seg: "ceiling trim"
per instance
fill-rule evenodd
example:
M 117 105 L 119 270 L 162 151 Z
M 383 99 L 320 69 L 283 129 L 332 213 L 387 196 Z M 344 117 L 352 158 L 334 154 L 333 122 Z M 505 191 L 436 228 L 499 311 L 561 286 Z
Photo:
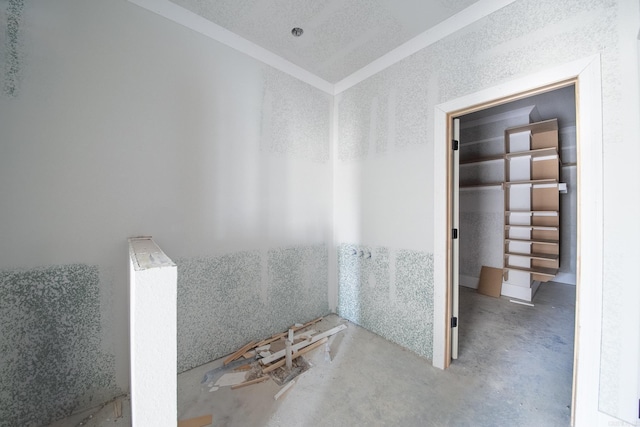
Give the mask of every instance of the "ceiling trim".
M 402 60 L 436 42 L 512 3 L 517 0 L 480 0 L 475 3 L 403 44 L 379 58 L 335 84 L 334 95 L 338 94 Z
M 448 36 L 482 18 L 512 3 L 517 0 L 480 0 L 449 18 L 401 45 L 335 84 L 329 82 L 301 67 L 246 39 L 214 23 L 203 17 L 168 0 L 127 0 L 130 2 L 219 42 L 296 78 L 332 95 L 336 95 L 432 44 Z
M 250 41 L 168 0 L 127 0 L 130 2 L 208 37 L 275 68 L 313 86 L 325 92 L 333 95 L 335 86 L 331 83 Z

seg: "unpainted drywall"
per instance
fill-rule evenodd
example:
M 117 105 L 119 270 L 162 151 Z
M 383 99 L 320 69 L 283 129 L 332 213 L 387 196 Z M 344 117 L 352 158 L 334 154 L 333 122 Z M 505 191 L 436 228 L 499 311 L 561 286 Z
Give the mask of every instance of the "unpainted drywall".
M 466 286 L 476 287 L 482 266 L 487 266 L 497 268 L 502 268 L 503 262 L 502 248 L 504 244 L 503 236 L 504 220 L 503 202 L 496 205 L 500 212 L 491 212 L 469 211 L 460 213 L 459 237 L 461 241 L 460 248 L 460 274 L 476 279 L 475 282 L 460 283 Z M 502 191 L 488 191 L 492 197 L 496 192 L 502 197 Z
M 0 315 L 2 319 L 0 334 L 0 426 L 43 425 L 70 414 L 80 408 L 97 405 L 123 391 L 116 385 L 114 355 L 108 347 L 100 316 L 99 267 L 83 264 L 72 264 L 21 270 L 0 270 Z
M 326 246 L 308 246 L 237 252 L 216 257 L 177 259 L 178 268 L 178 371 L 182 372 L 233 352 L 251 340 L 259 341 L 296 323 L 303 322 L 328 314 L 328 252 Z
M 359 172 L 374 161 L 380 171 L 395 167 L 395 159 L 400 151 L 412 152 L 413 158 L 399 174 L 404 177 L 422 170 L 433 171 L 433 112 L 436 105 L 498 85 L 503 82 L 583 58 L 599 55 L 602 62 L 604 169 L 604 214 L 605 222 L 602 341 L 599 410 L 633 423 L 637 417 L 637 384 L 638 324 L 637 309 L 619 309 L 630 298 L 637 303 L 638 290 L 630 284 L 637 282 L 634 266 L 640 254 L 631 237 L 640 233 L 637 225 L 629 225 L 628 219 L 640 213 L 637 203 L 630 205 L 624 191 L 627 182 L 638 182 L 638 169 L 634 164 L 639 149 L 637 144 L 638 78 L 637 47 L 638 3 L 625 0 L 554 1 L 519 0 L 399 62 L 337 96 L 338 130 L 336 176 L 343 180 L 336 189 L 336 200 L 351 200 L 343 191 L 350 191 L 356 200 L 343 211 L 337 202 L 336 233 L 337 241 L 368 242 L 389 247 L 394 239 L 404 238 L 414 249 L 429 253 L 433 252 L 433 235 L 421 225 L 423 220 L 432 223 L 434 211 L 430 207 L 419 221 L 405 213 L 420 210 L 432 199 L 430 178 L 417 185 L 406 179 L 391 198 L 381 197 L 361 209 L 360 194 L 373 194 L 380 182 L 366 179 Z M 342 239 L 349 231 L 342 223 L 354 224 L 359 221 L 386 223 L 386 227 L 359 229 L 355 239 Z M 378 144 L 394 148 L 386 154 L 371 150 L 376 123 L 383 123 L 387 130 Z M 391 103 L 386 116 L 377 116 L 377 105 L 392 94 L 397 101 Z M 401 207 L 400 221 L 385 216 L 389 205 Z M 418 145 L 429 146 L 430 150 L 415 150 Z M 383 175 L 389 183 L 394 182 L 390 175 Z
M 94 361 L 108 356 L 110 362 L 96 365 L 101 371 L 75 370 L 72 381 L 58 383 L 59 390 L 48 399 L 31 376 L 7 378 L 8 383 L 27 382 L 20 399 L 44 419 L 53 419 L 72 409 L 81 410 L 128 390 L 127 237 L 150 235 L 173 260 L 211 259 L 216 268 L 205 268 L 198 280 L 208 283 L 222 280 L 220 275 L 238 264 L 236 254 L 282 248 L 327 246 L 330 238 L 331 186 L 329 158 L 331 97 L 234 50 L 126 1 L 64 0 L 53 2 L 25 2 L 21 9 L 17 51 L 20 61 L 18 90 L 9 96 L 4 89 L 0 96 L 1 155 L 0 160 L 0 197 L 2 208 L 0 227 L 0 270 L 38 270 L 49 266 L 90 265 L 100 270 L 96 280 L 74 279 L 74 286 L 91 292 L 91 298 L 80 300 L 74 310 L 92 320 L 86 327 L 99 332 L 79 354 Z M 42 337 L 48 326 L 60 332 L 52 340 L 77 342 L 72 328 L 66 328 L 65 311 L 52 312 L 40 330 L 33 323 L 22 338 L 26 342 L 48 344 Z M 218 318 L 229 319 L 249 306 L 228 303 L 219 295 L 214 305 Z M 314 267 L 303 257 L 282 257 L 291 270 L 299 262 L 327 280 L 326 263 Z M 234 298 L 246 291 L 246 281 L 224 279 L 218 287 Z M 240 330 L 218 346 L 210 357 L 231 349 L 248 335 Z M 0 311 L 3 328 L 21 330 L 16 312 Z M 2 394 L 0 404 L 9 419 L 25 414 Z M 75 361 L 74 347 L 60 346 L 57 358 Z M 7 4 L 0 2 L 0 33 L 7 32 Z M 61 299 L 63 290 L 50 290 L 40 304 Z M 101 374 L 114 383 L 106 389 L 93 379 Z M 182 330 L 201 328 L 200 319 L 194 316 L 192 325 L 181 324 Z M 52 363 L 46 367 L 63 376 L 56 369 L 61 365 Z M 302 313 L 291 311 L 282 323 Z M 326 284 L 313 283 L 326 294 Z M 274 280 L 273 291 L 285 285 Z M 317 294 L 309 300 L 321 306 Z M 2 50 L 6 52 L 7 41 L 2 37 Z M 256 295 L 261 296 L 261 285 L 256 285 Z M 2 68 L 3 85 L 8 75 Z M 281 270 L 273 263 L 275 275 Z
M 288 154 L 297 158 L 317 162 L 328 162 L 329 156 L 330 116 L 327 112 L 332 98 L 327 94 L 321 94 L 314 88 L 274 69 L 265 66 L 263 71 L 264 85 L 263 105 L 261 109 L 262 121 L 261 119 L 262 131 L 260 143 L 263 150 L 270 153 Z
M 6 97 L 14 97 L 18 95 L 23 64 L 23 58 L 22 39 L 21 37 L 23 20 L 24 0 L 9 0 L 0 4 L 0 27 L 4 34 L 2 46 L 0 46 L 0 56 L 3 64 L 1 85 L 2 83 L 2 95 Z
M 413 351 L 426 358 L 432 358 L 433 322 L 433 258 L 431 254 L 408 250 L 393 250 L 389 248 L 358 245 L 345 243 L 338 246 L 339 293 L 338 310 L 339 315 L 387 339 Z

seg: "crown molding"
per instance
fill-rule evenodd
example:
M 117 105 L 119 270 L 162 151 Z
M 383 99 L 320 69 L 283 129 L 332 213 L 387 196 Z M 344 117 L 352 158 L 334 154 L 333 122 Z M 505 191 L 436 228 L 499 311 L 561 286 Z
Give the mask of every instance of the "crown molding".
M 236 50 L 292 76 L 329 94 L 334 94 L 334 85 L 327 81 L 260 46 L 210 21 L 205 18 L 182 7 L 168 0 L 128 0 L 129 2 L 155 13 L 171 21 L 175 22 Z

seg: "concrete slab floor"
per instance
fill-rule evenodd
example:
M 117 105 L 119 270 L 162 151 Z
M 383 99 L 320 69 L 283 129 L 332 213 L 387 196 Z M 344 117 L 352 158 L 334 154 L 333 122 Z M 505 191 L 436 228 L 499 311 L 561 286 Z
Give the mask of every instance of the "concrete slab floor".
M 348 323 L 348 329 L 339 333 L 333 341 L 329 358 L 323 346 L 304 357 L 314 366 L 297 378 L 292 388 L 276 402 L 273 397 L 281 389 L 273 380 L 235 390 L 225 386 L 213 391 L 200 381 L 207 372 L 222 365 L 221 359 L 178 375 L 178 418 L 183 419 L 211 414 L 214 426 L 471 426 L 569 426 L 572 379 L 575 287 L 550 282 L 540 286 L 532 307 L 512 303 L 507 299 L 486 297 L 466 288 L 460 288 L 460 355 L 446 372 L 433 368 L 430 362 L 376 335 L 333 315 L 326 318 L 313 329 L 322 331 L 341 323 Z M 85 426 L 115 425 L 97 413 Z
M 236 390 L 227 387 L 210 392 L 206 384 L 199 384 L 205 373 L 222 364 L 217 361 L 182 374 L 179 379 L 179 419 L 213 414 L 214 426 L 347 426 L 368 425 L 437 426 L 556 426 L 569 425 L 571 396 L 575 286 L 549 283 L 542 285 L 531 307 L 512 303 L 507 299 L 486 297 L 466 288 L 461 288 L 460 333 L 460 356 L 447 371 L 436 370 L 428 361 L 353 324 L 331 346 L 333 360 L 327 360 L 322 347 L 307 357 L 313 367 L 296 379 L 296 384 L 276 402 L 273 398 L 280 388 L 272 381 Z M 326 330 L 345 320 L 330 315 L 315 329 Z

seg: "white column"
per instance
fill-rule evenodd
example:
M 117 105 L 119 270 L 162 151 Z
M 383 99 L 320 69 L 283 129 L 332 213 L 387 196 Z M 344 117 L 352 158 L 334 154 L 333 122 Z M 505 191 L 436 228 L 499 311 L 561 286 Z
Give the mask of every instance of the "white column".
M 177 418 L 177 267 L 162 251 L 150 237 L 129 238 L 130 331 L 130 340 L 131 414 L 132 426 L 176 426 Z

